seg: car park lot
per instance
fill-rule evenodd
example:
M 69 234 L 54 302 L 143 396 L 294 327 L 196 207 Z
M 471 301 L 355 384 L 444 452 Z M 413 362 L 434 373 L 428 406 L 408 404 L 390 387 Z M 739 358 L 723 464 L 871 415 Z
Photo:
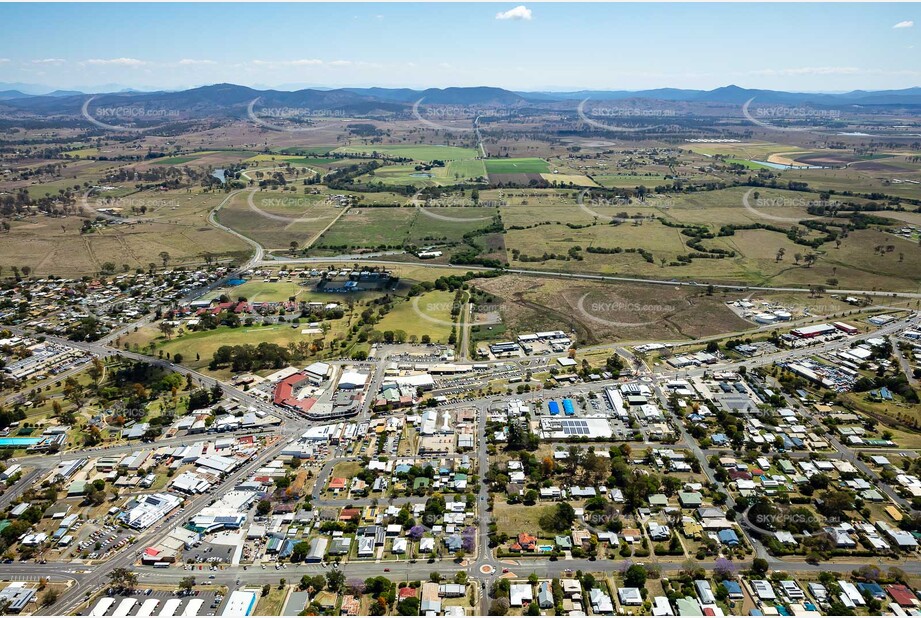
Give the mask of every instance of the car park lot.
M 146 588 L 138 588 L 130 594 L 108 594 L 112 589 L 106 590 L 78 615 L 89 615 L 102 598 L 111 598 L 115 600 L 103 615 L 114 616 L 116 611 L 125 599 L 132 599 L 136 602 L 127 613 L 131 615 L 136 615 L 142 605 L 151 599 L 159 601 L 151 615 L 158 615 L 168 600 L 175 599 L 181 602 L 170 615 L 177 616 L 185 615 L 186 609 L 198 607 L 197 611 L 192 615 L 207 616 L 220 614 L 220 610 L 226 595 L 220 590 L 200 590 L 194 589 L 189 593 L 173 590 Z

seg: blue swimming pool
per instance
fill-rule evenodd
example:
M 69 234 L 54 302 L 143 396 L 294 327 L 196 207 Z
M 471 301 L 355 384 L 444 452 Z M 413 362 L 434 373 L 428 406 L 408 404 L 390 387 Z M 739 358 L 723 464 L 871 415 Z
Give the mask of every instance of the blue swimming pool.
M 36 444 L 43 438 L 35 437 L 16 437 L 12 438 L 0 438 L 0 447 L 7 446 L 31 446 Z

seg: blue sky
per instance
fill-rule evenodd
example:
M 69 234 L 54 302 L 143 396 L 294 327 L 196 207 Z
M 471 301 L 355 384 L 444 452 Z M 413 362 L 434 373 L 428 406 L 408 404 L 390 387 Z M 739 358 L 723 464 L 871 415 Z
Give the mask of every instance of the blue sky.
M 258 87 L 408 86 L 425 87 L 488 85 L 520 90 L 684 88 L 712 88 L 725 85 L 808 91 L 902 88 L 921 85 L 921 4 L 562 4 L 558 3 L 492 4 L 102 4 L 0 4 L 0 82 L 41 84 L 64 88 L 117 84 L 138 88 L 180 88 L 227 81 Z

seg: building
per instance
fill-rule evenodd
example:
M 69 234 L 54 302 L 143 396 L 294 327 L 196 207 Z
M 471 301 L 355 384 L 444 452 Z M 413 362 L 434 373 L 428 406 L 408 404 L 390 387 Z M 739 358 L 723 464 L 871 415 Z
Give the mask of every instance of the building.
M 255 609 L 257 598 L 255 593 L 243 590 L 235 590 L 230 595 L 221 616 L 250 616 Z
M 32 588 L 26 588 L 24 582 L 11 582 L 6 588 L 0 591 L 0 605 L 6 604 L 6 611 L 12 613 L 18 613 L 24 609 L 29 602 L 35 597 L 36 591 Z
M 138 530 L 146 529 L 151 525 L 164 518 L 172 511 L 182 504 L 183 499 L 168 493 L 157 493 L 141 496 L 137 499 L 129 501 L 127 508 L 119 517 L 128 526 Z
M 817 325 L 804 326 L 791 330 L 791 334 L 796 337 L 802 339 L 809 339 L 817 337 L 824 336 L 837 332 L 839 329 L 832 325 L 828 324 L 815 324 Z

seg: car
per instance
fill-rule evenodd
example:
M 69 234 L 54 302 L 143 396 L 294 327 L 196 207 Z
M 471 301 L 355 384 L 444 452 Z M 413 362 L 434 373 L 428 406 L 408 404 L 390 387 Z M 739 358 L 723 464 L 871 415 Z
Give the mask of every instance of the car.
M 507 568 L 503 568 L 502 571 L 503 574 L 505 574 L 509 573 L 509 569 Z
M 215 579 L 215 575 L 214 574 L 210 574 L 212 575 L 209 575 L 208 579 Z
M 390 572 L 390 568 L 384 568 L 384 572 Z

